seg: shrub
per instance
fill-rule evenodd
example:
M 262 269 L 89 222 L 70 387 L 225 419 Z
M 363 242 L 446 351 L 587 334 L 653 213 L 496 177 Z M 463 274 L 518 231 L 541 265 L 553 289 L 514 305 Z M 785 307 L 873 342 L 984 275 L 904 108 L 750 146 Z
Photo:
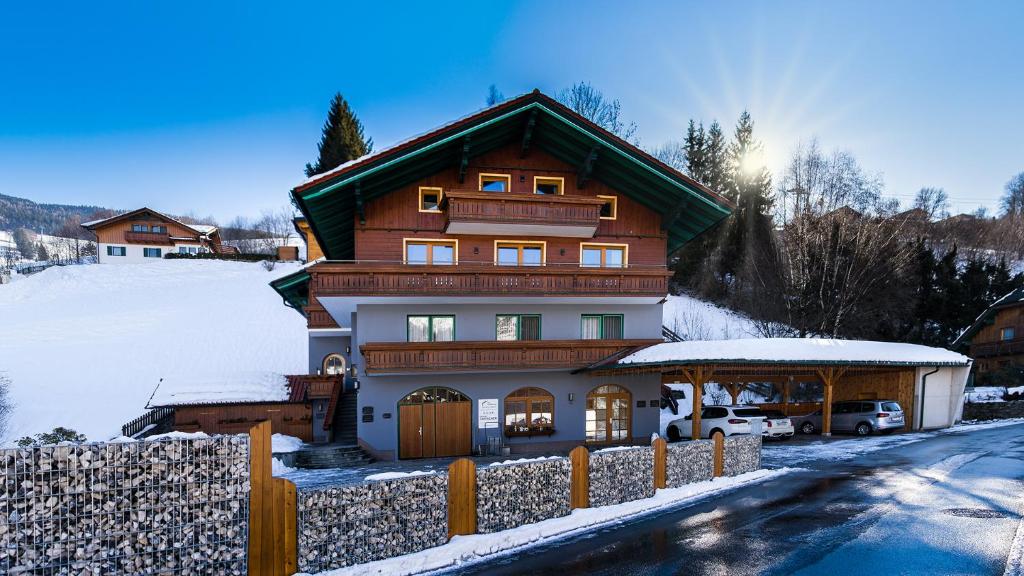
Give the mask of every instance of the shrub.
M 163 257 L 166 259 L 218 260 L 252 262 L 260 262 L 270 260 L 276 260 L 276 255 L 252 253 L 226 254 L 220 254 L 211 252 L 195 254 L 183 254 L 175 252 L 169 252 Z
M 26 436 L 17 441 L 19 447 L 27 447 L 61 443 L 66 442 L 81 443 L 86 441 L 86 436 L 68 428 L 60 427 L 55 427 L 52 432 L 44 433 L 40 433 L 33 437 Z

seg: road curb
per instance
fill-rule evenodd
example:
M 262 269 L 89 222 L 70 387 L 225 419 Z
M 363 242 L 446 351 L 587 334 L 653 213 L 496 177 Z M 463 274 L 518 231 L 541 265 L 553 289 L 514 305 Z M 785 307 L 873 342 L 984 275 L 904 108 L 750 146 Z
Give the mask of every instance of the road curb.
M 1006 565 L 1004 571 L 1004 576 L 1019 576 L 1024 575 L 1024 498 L 1022 498 L 1018 507 L 1018 526 L 1012 543 L 1009 552 Z

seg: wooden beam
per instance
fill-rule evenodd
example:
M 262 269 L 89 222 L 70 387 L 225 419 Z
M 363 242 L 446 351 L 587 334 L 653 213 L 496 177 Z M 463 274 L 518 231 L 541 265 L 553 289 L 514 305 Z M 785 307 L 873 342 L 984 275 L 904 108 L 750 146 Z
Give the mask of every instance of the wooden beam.
M 533 132 L 536 124 L 537 114 L 537 110 L 533 108 L 525 124 L 524 128 L 520 154 L 520 158 L 524 158 L 529 151 L 531 145 Z
M 578 446 L 569 453 L 571 465 L 570 490 L 570 509 L 589 508 L 589 452 L 584 446 Z
M 736 383 L 730 383 L 726 385 L 726 386 L 731 398 L 731 404 L 736 406 L 739 393 L 739 389 Z
M 838 368 L 834 366 L 829 366 L 825 368 L 819 368 L 817 372 L 824 386 L 824 396 L 822 410 L 822 436 L 831 436 L 831 426 L 833 391 L 833 386 L 845 372 L 845 368 Z
M 475 534 L 477 529 L 476 472 L 476 465 L 471 459 L 461 458 L 449 464 L 448 471 L 448 537 Z
M 790 412 L 789 404 L 790 402 L 790 382 L 791 381 L 787 380 L 783 382 L 782 398 L 783 402 L 783 411 L 784 415 L 789 416 Z
M 470 136 L 466 135 L 463 139 L 463 143 L 460 162 L 459 166 L 458 181 L 461 185 L 464 183 L 466 173 L 468 169 L 470 149 Z
M 654 461 L 653 481 L 655 489 L 664 489 L 667 485 L 667 444 L 665 439 L 658 438 L 652 441 Z
M 355 184 L 354 195 L 356 212 L 359 217 L 361 226 L 366 224 L 364 201 L 361 188 L 361 182 L 357 181 Z
M 692 398 L 693 411 L 691 417 L 691 438 L 695 440 L 701 438 L 701 414 L 703 403 L 703 386 L 710 379 L 714 372 L 713 368 L 703 365 L 699 365 L 689 368 L 684 368 L 683 372 L 691 384 L 693 389 Z
M 585 188 L 586 184 L 590 178 L 597 160 L 600 147 L 599 145 L 594 145 L 591 149 L 577 173 L 577 188 Z

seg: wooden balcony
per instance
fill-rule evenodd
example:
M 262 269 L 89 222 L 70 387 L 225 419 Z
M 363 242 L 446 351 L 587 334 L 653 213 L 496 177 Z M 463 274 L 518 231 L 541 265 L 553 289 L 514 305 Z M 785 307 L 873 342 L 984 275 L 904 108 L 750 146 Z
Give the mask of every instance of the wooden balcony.
M 169 245 L 173 244 L 168 233 L 139 232 L 125 231 L 125 242 L 131 244 L 165 245 Z
M 582 368 L 622 351 L 656 344 L 662 340 L 635 339 L 631 340 L 550 340 L 528 341 L 479 341 L 367 343 L 360 347 L 367 374 L 478 371 L 501 370 L 568 369 Z
M 1024 338 L 1018 338 L 1016 339 L 983 343 L 976 343 L 971 345 L 970 350 L 971 355 L 976 358 L 999 356 L 1024 354 Z
M 308 329 L 331 329 L 339 327 L 331 315 L 323 308 L 313 306 L 305 308 Z
M 311 294 L 318 298 L 362 296 L 426 296 L 449 297 L 480 296 L 540 296 L 640 297 L 661 298 L 667 294 L 670 272 L 664 267 L 582 268 L 575 265 L 555 266 L 517 267 L 482 264 L 459 264 L 455 266 L 427 266 L 384 263 L 336 262 L 328 261 L 309 269 L 312 275 Z
M 575 196 L 520 194 L 505 192 L 445 191 L 442 208 L 447 214 L 446 232 L 452 234 L 552 236 L 589 238 L 593 237 L 600 222 L 600 210 L 605 201 L 597 198 Z

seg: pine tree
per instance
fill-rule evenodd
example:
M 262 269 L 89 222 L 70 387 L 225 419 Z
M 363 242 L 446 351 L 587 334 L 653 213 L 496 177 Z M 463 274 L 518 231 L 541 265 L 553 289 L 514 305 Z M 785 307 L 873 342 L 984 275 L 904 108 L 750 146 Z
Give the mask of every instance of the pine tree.
M 322 136 L 318 146 L 318 158 L 315 164 L 306 163 L 305 172 L 309 177 L 326 172 L 344 163 L 362 156 L 372 151 L 373 144 L 372 139 L 365 138 L 363 126 L 340 93 L 336 93 L 330 104 L 327 119 L 322 130 Z
M 686 135 L 684 142 L 684 147 L 686 162 L 686 171 L 692 178 L 703 184 L 707 184 L 704 180 L 707 171 L 704 158 L 705 142 L 705 132 L 702 123 L 698 125 L 692 118 L 689 122 Z
M 485 101 L 487 107 L 493 106 L 506 100 L 504 94 L 498 90 L 495 84 L 491 84 L 488 89 L 488 94 Z
M 725 188 L 728 171 L 727 164 L 727 142 L 718 120 L 712 122 L 708 130 L 704 145 L 705 177 L 703 183 L 714 191 L 721 193 Z

